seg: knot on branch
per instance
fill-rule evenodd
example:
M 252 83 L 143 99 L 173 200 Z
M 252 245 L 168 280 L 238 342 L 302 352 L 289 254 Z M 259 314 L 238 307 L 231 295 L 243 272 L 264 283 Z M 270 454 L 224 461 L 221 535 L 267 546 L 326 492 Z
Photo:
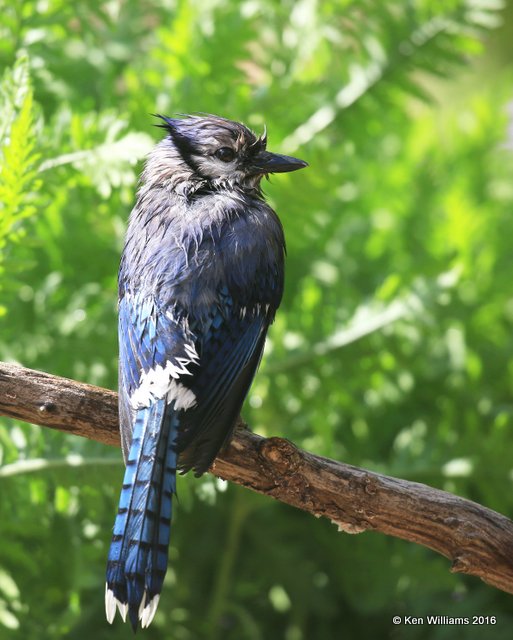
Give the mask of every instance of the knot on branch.
M 274 472 L 280 475 L 290 475 L 296 473 L 302 461 L 302 457 L 296 446 L 289 441 L 285 439 L 277 437 L 272 437 L 263 441 L 260 447 L 260 455 L 266 462 L 271 464 Z
M 302 508 L 308 511 L 315 511 L 316 504 L 312 494 L 308 475 L 303 472 L 304 457 L 298 448 L 288 440 L 276 437 L 272 437 L 260 443 L 259 453 L 264 465 L 266 474 L 272 478 L 277 492 L 282 492 L 284 488 Z M 275 493 L 274 489 L 268 493 Z
M 45 400 L 39 407 L 39 411 L 43 413 L 52 413 L 56 411 L 57 409 L 57 405 L 53 402 L 49 400 Z

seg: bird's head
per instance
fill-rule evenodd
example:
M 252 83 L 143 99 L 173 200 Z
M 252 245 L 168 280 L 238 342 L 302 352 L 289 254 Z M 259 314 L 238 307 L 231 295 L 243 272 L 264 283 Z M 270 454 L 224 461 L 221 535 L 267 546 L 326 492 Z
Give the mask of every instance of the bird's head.
M 157 147 L 154 153 L 154 159 L 157 163 L 161 179 L 166 179 L 172 188 L 179 190 L 189 190 L 188 185 L 209 183 L 213 185 L 247 188 L 257 188 L 263 176 L 273 173 L 293 171 L 307 166 L 306 162 L 293 157 L 271 153 L 266 150 L 267 138 L 266 133 L 258 137 L 243 124 L 212 115 L 195 115 L 178 118 L 159 116 L 163 122 L 160 126 L 164 128 L 168 134 Z

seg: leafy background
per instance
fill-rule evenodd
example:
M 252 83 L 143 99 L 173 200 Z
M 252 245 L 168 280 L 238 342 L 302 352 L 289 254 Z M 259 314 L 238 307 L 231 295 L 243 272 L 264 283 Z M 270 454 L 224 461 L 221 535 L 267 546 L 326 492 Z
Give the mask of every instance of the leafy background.
M 0 358 L 112 388 L 116 386 L 116 270 L 142 159 L 159 135 L 149 114 L 205 111 L 244 121 L 258 131 L 267 123 L 271 148 L 309 160 L 309 170 L 276 178 L 264 188 L 284 223 L 289 249 L 286 296 L 270 337 L 266 356 L 245 408 L 245 416 L 256 432 L 286 436 L 310 451 L 452 491 L 512 516 L 513 269 L 513 4 L 495 0 L 198 0 L 85 0 L 0 1 Z M 324 640 L 335 638 L 511 638 L 513 599 L 474 578 L 450 574 L 448 561 L 423 548 L 376 534 L 344 535 L 331 524 L 207 476 L 199 481 L 181 478 L 179 511 L 170 550 L 171 566 L 155 622 L 144 635 L 151 639 Z M 120 451 L 2 418 L 0 432 L 0 639 L 129 638 L 132 632 L 118 620 L 110 628 L 103 614 L 104 566 L 123 472 Z M 393 627 L 392 615 L 497 616 L 497 625 L 486 627 Z

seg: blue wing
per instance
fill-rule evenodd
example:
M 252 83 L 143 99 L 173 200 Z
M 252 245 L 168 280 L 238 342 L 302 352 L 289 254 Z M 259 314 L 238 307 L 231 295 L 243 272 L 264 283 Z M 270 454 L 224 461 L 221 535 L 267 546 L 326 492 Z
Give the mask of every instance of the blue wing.
M 194 395 L 194 404 L 181 416 L 177 437 L 177 450 L 179 454 L 179 467 L 183 472 L 193 469 L 198 476 L 206 471 L 231 433 L 260 361 L 271 316 L 268 307 L 259 303 L 248 309 L 236 305 L 225 287 L 218 295 L 216 304 L 200 318 L 186 317 L 171 306 L 162 308 L 153 298 L 140 300 L 127 296 L 120 302 L 120 407 L 122 440 L 126 458 L 130 446 L 134 413 L 130 401 L 140 382 L 141 372 L 146 372 L 157 366 L 165 367 L 170 361 L 185 372 L 178 377 L 179 384 Z M 197 355 L 196 361 L 186 356 L 194 349 Z
M 133 295 L 127 294 L 120 300 L 119 309 L 119 392 L 120 426 L 124 457 L 126 462 L 130 448 L 136 413 L 137 402 L 133 395 L 140 391 L 142 378 L 159 367 L 172 366 L 172 371 L 178 374 L 182 385 L 186 385 L 186 378 L 190 377 L 197 359 L 194 355 L 194 336 L 187 328 L 187 323 L 183 317 L 173 314 L 171 308 L 160 308 L 157 300 L 151 295 Z
M 163 307 L 152 296 L 126 295 L 120 300 L 119 315 L 120 364 L 120 421 L 126 469 L 108 560 L 106 598 L 107 618 L 112 622 L 117 605 L 123 617 L 128 614 L 134 629 L 149 624 L 155 612 L 167 567 L 167 553 L 170 537 L 173 495 L 176 491 L 176 469 L 193 470 L 199 475 L 208 469 L 233 428 L 261 357 L 270 316 L 268 308 L 258 304 L 249 309 L 237 307 L 225 288 L 208 313 L 199 318 L 187 317 L 172 306 Z
M 185 413 L 181 422 L 177 442 L 180 470 L 184 472 L 193 469 L 196 475 L 200 475 L 208 469 L 232 431 L 254 376 L 262 355 L 267 330 L 270 321 L 269 314 L 261 304 L 249 310 L 234 307 L 231 298 L 224 294 L 221 305 L 214 309 L 197 345 L 200 361 L 190 386 L 196 398 L 196 406 Z

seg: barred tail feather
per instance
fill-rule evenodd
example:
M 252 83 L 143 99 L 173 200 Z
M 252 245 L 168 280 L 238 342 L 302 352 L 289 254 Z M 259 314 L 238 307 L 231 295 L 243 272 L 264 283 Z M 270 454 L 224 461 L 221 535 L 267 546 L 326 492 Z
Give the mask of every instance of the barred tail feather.
M 107 621 L 113 622 L 117 606 L 123 619 L 128 615 L 135 632 L 139 623 L 143 627 L 149 626 L 154 617 L 167 568 L 172 512 L 172 498 L 176 490 L 176 472 L 177 456 L 174 445 L 178 424 L 178 414 L 163 399 L 155 402 L 149 407 L 140 409 L 137 414 L 121 494 L 107 565 L 106 604 Z

